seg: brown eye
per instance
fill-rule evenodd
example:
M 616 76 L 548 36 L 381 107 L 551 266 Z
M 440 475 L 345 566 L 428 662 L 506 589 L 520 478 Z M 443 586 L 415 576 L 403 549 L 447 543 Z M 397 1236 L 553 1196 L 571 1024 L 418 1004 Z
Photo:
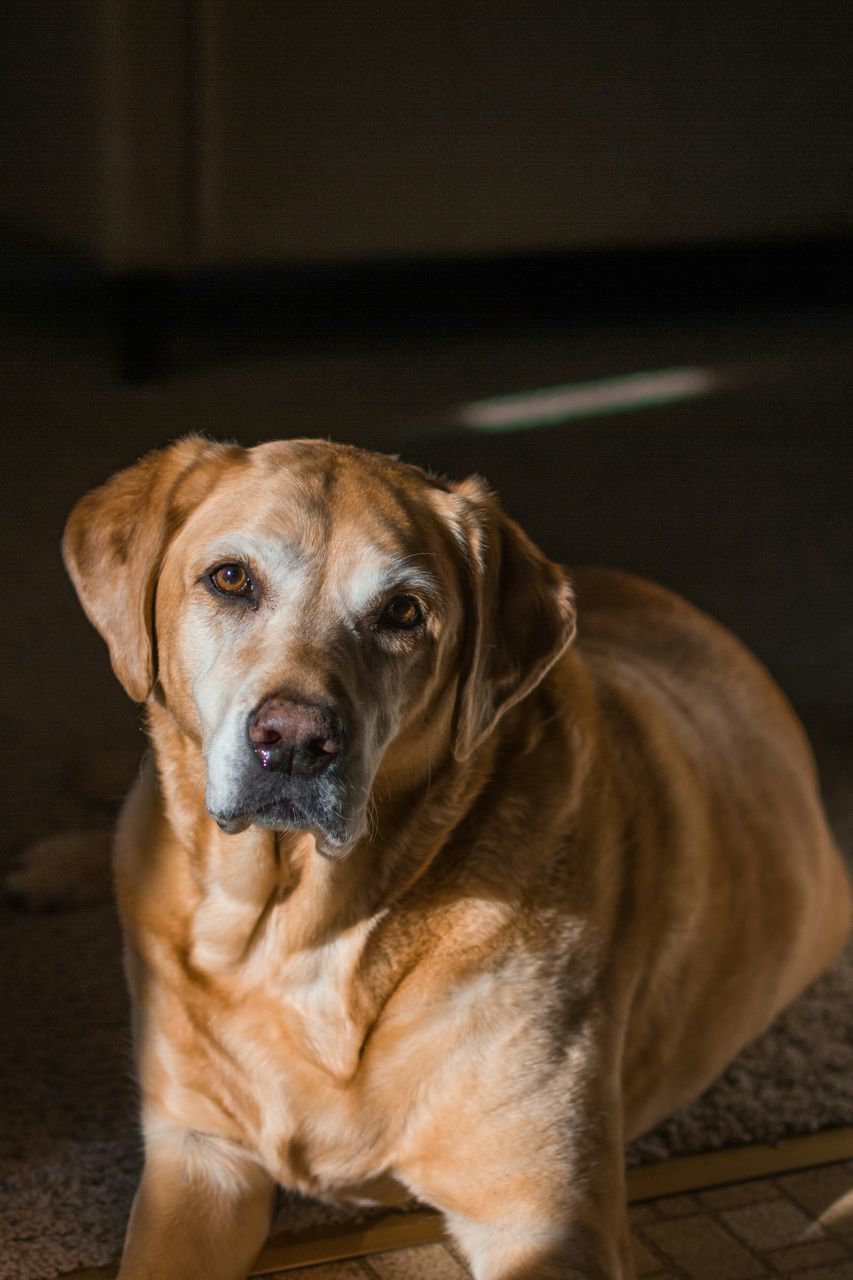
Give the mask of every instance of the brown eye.
M 396 630 L 412 630 L 423 622 L 423 614 L 419 603 L 413 596 L 404 594 L 393 597 L 385 607 L 378 620 L 379 627 Z
M 217 591 L 227 595 L 235 596 L 246 596 L 252 593 L 252 583 L 244 567 L 238 564 L 223 564 L 210 574 L 210 581 Z

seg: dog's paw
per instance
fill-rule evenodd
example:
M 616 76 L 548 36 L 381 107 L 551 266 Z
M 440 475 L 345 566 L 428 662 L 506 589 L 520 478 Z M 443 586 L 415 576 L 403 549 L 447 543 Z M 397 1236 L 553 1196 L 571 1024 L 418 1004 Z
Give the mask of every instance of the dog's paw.
M 111 831 L 69 831 L 45 838 L 28 847 L 22 854 L 18 867 L 6 878 L 5 887 L 8 897 L 17 905 L 32 911 L 88 905 L 108 900 L 111 890 L 110 863 L 113 836 Z

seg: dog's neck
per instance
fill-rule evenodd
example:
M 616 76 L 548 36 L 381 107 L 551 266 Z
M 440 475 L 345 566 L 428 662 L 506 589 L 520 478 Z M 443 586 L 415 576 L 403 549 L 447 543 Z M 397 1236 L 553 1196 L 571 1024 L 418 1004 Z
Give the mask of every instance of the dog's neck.
M 311 833 L 274 831 L 254 826 L 239 834 L 224 834 L 207 812 L 204 802 L 205 770 L 202 748 L 182 731 L 166 707 L 154 701 L 148 708 L 148 731 L 155 750 L 163 808 L 196 893 L 192 925 L 194 959 L 203 969 L 222 969 L 245 961 L 258 941 L 272 912 L 286 920 L 286 927 L 278 931 L 286 955 L 316 949 L 380 917 L 424 873 L 489 773 L 495 744 L 488 744 L 462 766 L 448 757 L 404 793 L 392 793 L 375 802 L 371 830 L 343 859 L 335 860 L 321 854 Z

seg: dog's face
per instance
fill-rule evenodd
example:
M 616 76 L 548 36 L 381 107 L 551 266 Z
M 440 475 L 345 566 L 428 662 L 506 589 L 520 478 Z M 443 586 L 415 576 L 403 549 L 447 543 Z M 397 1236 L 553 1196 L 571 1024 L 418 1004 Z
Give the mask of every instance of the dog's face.
M 566 579 L 507 518 L 478 481 L 452 487 L 390 459 L 323 442 L 286 441 L 246 451 L 190 438 L 124 472 L 77 506 L 66 531 L 65 558 L 88 613 L 110 644 L 114 668 L 133 697 L 160 696 L 184 734 L 199 745 L 206 763 L 208 811 L 225 831 L 236 832 L 251 824 L 313 831 L 321 852 L 340 857 L 365 833 L 373 790 L 405 791 L 453 753 L 464 759 L 487 736 L 502 713 L 535 685 L 572 637 L 574 617 Z
M 231 469 L 188 518 L 165 552 L 155 600 L 160 679 L 166 699 L 188 732 L 200 738 L 207 762 L 207 809 L 225 830 L 238 830 L 249 824 L 310 827 L 326 852 L 349 848 L 364 829 L 367 803 L 379 764 L 397 736 L 433 738 L 442 682 L 459 637 L 462 612 L 459 558 L 454 549 L 446 494 L 422 481 L 389 484 L 384 467 L 355 453 L 345 459 L 329 447 L 282 443 L 254 450 L 248 464 Z

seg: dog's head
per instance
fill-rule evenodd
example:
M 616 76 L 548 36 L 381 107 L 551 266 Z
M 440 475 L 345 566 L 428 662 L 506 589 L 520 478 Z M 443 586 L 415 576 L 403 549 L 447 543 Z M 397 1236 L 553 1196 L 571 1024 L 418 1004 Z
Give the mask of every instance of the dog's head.
M 365 831 L 369 799 L 378 777 L 389 791 L 412 787 L 452 752 L 461 761 L 478 748 L 504 712 L 538 683 L 574 636 L 572 592 L 561 570 L 542 555 L 477 479 L 453 486 L 390 458 L 320 441 L 283 441 L 247 450 L 190 437 L 120 473 L 77 505 L 65 530 L 64 557 L 87 614 L 109 644 L 114 670 L 132 699 L 160 698 L 184 734 L 197 743 L 207 763 L 207 809 L 224 830 L 236 832 L 251 824 L 313 831 L 320 850 L 332 857 L 347 852 Z

